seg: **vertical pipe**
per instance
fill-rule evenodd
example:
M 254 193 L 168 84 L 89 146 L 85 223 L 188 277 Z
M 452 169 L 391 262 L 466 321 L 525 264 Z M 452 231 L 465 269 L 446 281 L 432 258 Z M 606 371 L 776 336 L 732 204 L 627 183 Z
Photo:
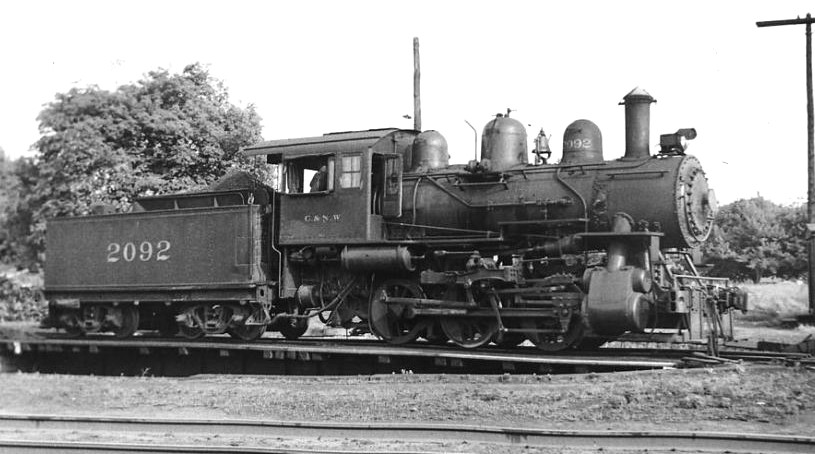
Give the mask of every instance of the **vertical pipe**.
M 477 163 L 479 157 L 478 152 L 478 133 L 476 129 L 470 122 L 465 119 L 465 121 L 469 127 L 473 130 L 474 134 L 474 159 Z
M 624 159 L 644 159 L 650 157 L 649 143 L 650 137 L 650 104 L 657 101 L 651 95 L 641 88 L 637 87 L 624 97 L 622 103 L 625 107 L 626 148 Z
M 419 41 L 418 37 L 414 37 L 413 42 L 414 64 L 414 95 L 414 129 L 417 131 L 422 131 L 421 111 L 420 92 L 420 70 L 419 47 Z

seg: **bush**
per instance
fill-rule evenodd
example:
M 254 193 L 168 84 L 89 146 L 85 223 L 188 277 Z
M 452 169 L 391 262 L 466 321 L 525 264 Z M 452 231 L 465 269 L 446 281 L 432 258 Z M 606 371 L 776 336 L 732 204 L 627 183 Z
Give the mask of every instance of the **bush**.
M 714 229 L 710 239 L 701 247 L 709 265 L 713 265 L 709 275 L 731 278 L 738 281 L 751 280 L 755 283 L 759 283 L 762 277 L 775 277 L 783 279 L 796 279 L 807 275 L 806 211 L 804 205 L 784 206 L 773 203 L 760 197 L 739 200 L 723 207 L 716 216 Z
M 31 287 L 23 286 L 10 280 L 4 276 L 0 276 L 0 323 L 11 321 L 39 321 L 45 317 L 47 313 L 47 304 L 43 296 L 41 289 L 37 287 Z

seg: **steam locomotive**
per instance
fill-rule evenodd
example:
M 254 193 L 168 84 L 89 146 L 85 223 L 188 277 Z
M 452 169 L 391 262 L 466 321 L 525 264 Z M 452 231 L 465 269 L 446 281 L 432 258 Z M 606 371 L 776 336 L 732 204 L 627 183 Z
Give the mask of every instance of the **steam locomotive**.
M 246 340 L 258 339 L 266 330 L 277 330 L 290 340 L 303 335 L 312 316 L 331 326 L 371 332 L 388 343 L 403 344 L 421 339 L 475 349 L 491 342 L 509 348 L 528 340 L 544 351 L 594 347 L 622 336 L 674 341 L 732 337 L 732 311 L 746 308 L 746 295 L 723 280 L 699 275 L 690 252 L 709 237 L 718 205 L 699 161 L 684 151 L 697 132 L 689 128 L 661 136 L 659 153 L 649 154 L 650 104 L 656 100 L 639 87 L 625 96 L 626 149 L 623 158 L 604 160 L 601 130 L 589 120 L 575 120 L 564 132 L 562 161 L 551 165 L 547 136 L 542 131 L 535 140 L 534 163 L 528 163 L 527 134 L 522 124 L 508 114 L 495 116 L 483 129 L 480 161 L 451 166 L 445 139 L 436 131 L 379 129 L 259 143 L 242 151 L 276 170 L 279 177 L 275 189 L 245 175 L 232 175 L 204 192 L 141 198 L 130 213 L 55 219 L 48 224 L 45 284 L 51 325 L 76 335 L 107 331 L 124 338 L 143 328 L 191 338 L 224 333 Z

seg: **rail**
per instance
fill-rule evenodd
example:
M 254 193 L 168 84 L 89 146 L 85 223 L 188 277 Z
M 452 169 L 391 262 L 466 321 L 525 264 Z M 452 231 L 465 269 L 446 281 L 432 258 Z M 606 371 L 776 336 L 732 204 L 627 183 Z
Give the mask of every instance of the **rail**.
M 41 437 L 43 431 L 100 431 L 126 433 L 155 434 L 157 440 L 165 433 L 266 437 L 271 439 L 292 438 L 311 440 L 333 438 L 365 440 L 367 444 L 392 440 L 419 442 L 467 442 L 473 444 L 484 444 L 532 447 L 561 447 L 598 449 L 675 450 L 687 451 L 812 453 L 815 449 L 815 437 L 808 436 L 696 431 L 641 431 L 555 430 L 527 428 L 397 423 L 354 423 L 235 420 L 196 420 L 40 415 L 0 415 L 0 424 L 7 429 L 23 434 L 26 429 Z M 192 452 L 189 446 L 172 446 L 142 443 L 138 446 L 95 443 L 62 443 L 54 439 L 39 446 L 52 446 L 51 451 L 41 450 L 36 452 L 66 452 L 68 446 L 81 444 L 85 452 Z M 304 452 L 297 450 L 286 450 L 267 446 L 266 448 L 230 446 L 195 446 L 194 452 Z M 0 451 L 25 452 L 20 448 L 35 447 L 35 442 L 18 440 L 2 440 L 0 444 Z
M 326 343 L 327 338 L 291 341 L 269 339 L 247 343 L 220 338 L 207 338 L 200 340 L 173 340 L 154 338 L 117 339 L 101 336 L 97 338 L 67 338 L 0 340 L 0 351 L 5 343 L 6 350 L 14 356 L 33 351 L 51 353 L 99 354 L 103 350 L 131 349 L 138 352 L 142 358 L 162 350 L 187 357 L 193 350 L 218 352 L 223 358 L 243 352 L 256 352 L 269 359 L 294 355 L 306 357 L 313 361 L 325 360 L 335 355 L 344 355 L 358 357 L 371 357 L 379 359 L 402 357 L 431 359 L 452 362 L 492 362 L 557 366 L 564 365 L 587 367 L 668 368 L 677 367 L 679 360 L 675 355 L 663 355 L 647 357 L 629 357 L 610 356 L 601 352 L 546 355 L 533 348 L 510 352 L 498 349 L 488 349 L 473 351 L 453 347 L 418 344 L 410 346 L 395 346 L 377 341 L 371 342 L 330 338 L 331 343 Z

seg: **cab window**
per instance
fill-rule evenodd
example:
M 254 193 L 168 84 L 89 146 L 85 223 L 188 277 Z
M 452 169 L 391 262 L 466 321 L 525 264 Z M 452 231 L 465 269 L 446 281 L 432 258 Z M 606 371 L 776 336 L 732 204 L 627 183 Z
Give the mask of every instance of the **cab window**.
M 329 156 L 312 156 L 308 157 L 293 159 L 285 161 L 283 168 L 284 173 L 283 178 L 284 182 L 283 189 L 287 194 L 324 194 L 333 191 L 334 187 L 334 169 L 335 165 L 334 158 Z
M 362 188 L 362 158 L 361 154 L 356 154 L 354 155 L 343 156 L 341 160 L 341 169 L 340 186 L 343 188 Z

